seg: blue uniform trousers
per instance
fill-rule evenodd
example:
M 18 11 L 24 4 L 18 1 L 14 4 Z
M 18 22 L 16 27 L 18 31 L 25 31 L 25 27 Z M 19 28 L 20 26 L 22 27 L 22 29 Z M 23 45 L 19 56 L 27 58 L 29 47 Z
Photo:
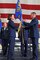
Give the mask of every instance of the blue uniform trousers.
M 30 38 L 32 39 L 32 41 L 33 47 L 32 45 L 33 51 L 33 59 L 38 60 L 38 38 L 34 37 Z
M 8 44 L 8 40 L 6 39 L 2 39 L 2 45 L 3 55 L 6 55 L 7 51 Z
M 15 37 L 11 36 L 9 39 L 9 47 L 8 52 L 8 56 L 7 60 L 12 60 L 12 57 L 14 57 L 14 49 L 15 41 Z

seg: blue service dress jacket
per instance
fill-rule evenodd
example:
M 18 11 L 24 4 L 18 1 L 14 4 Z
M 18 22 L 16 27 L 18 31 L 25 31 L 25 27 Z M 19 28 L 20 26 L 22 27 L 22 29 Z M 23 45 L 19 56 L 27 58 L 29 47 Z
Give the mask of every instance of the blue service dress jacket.
M 15 26 L 13 21 L 9 20 L 8 24 L 9 32 L 9 37 L 11 37 L 15 38 Z
M 29 23 L 24 22 L 24 23 L 30 30 L 30 37 L 32 37 L 39 38 L 39 34 L 38 27 L 38 19 L 37 18 L 33 18 L 35 19 L 31 19 L 33 20 Z

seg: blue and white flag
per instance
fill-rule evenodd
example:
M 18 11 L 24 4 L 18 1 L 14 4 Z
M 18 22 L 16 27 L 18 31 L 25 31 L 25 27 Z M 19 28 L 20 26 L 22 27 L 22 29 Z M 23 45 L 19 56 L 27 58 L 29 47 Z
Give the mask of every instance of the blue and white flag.
M 18 18 L 19 20 L 23 20 L 21 19 L 22 17 L 22 11 L 21 7 L 20 0 L 18 0 L 16 5 L 16 9 L 15 14 L 16 18 Z

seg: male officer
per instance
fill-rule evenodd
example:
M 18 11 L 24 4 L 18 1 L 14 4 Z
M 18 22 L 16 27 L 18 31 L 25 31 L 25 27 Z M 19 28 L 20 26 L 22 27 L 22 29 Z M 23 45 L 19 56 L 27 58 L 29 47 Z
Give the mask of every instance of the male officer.
M 8 27 L 6 22 L 5 21 L 1 30 L 1 32 L 2 44 L 3 55 L 6 55 L 8 43 L 9 37 Z
M 37 13 L 33 12 L 31 14 L 32 21 L 30 23 L 26 23 L 26 21 L 23 23 L 30 28 L 30 37 L 32 41 L 33 47 L 33 58 L 29 60 L 35 60 L 33 59 L 38 60 L 38 40 L 39 36 L 38 25 L 38 19 L 36 18 L 36 14 Z
M 12 14 L 10 14 L 9 17 L 8 28 L 9 26 L 9 46 L 8 53 L 7 60 L 12 60 L 13 54 L 14 56 L 14 51 L 15 39 L 15 27 L 14 22 L 15 18 L 14 20 L 14 15 Z

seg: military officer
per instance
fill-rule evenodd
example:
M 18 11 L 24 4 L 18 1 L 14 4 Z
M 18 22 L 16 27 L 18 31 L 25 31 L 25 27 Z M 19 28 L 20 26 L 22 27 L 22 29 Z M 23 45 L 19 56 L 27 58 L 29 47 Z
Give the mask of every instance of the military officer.
M 33 47 L 32 45 L 33 49 L 33 58 L 29 59 L 31 60 L 35 60 L 33 59 L 38 60 L 38 40 L 39 36 L 38 25 L 38 19 L 36 18 L 36 14 L 37 13 L 33 12 L 31 14 L 32 21 L 30 23 L 26 23 L 26 21 L 23 23 L 30 28 L 30 37 L 32 41 Z
M 15 18 L 14 20 L 14 15 L 13 14 L 9 14 L 9 20 L 8 24 L 9 30 L 9 46 L 8 53 L 7 60 L 12 60 L 13 54 L 14 56 L 14 51 L 15 39 L 15 27 L 14 22 Z
M 6 22 L 5 21 L 1 30 L 1 32 L 2 44 L 3 55 L 6 55 L 7 51 L 8 44 L 9 36 L 8 27 Z

